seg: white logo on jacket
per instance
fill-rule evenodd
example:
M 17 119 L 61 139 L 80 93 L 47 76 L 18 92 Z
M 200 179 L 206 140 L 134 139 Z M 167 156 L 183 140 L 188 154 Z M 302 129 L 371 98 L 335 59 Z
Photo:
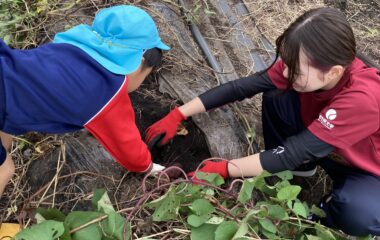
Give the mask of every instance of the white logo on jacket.
M 318 120 L 322 125 L 328 129 L 330 129 L 334 128 L 334 124 L 333 124 L 329 121 L 333 121 L 337 117 L 337 113 L 335 109 L 330 109 L 326 111 L 325 118 L 324 116 L 320 114 L 318 118 Z
M 273 150 L 273 154 L 280 154 L 284 152 L 285 150 L 283 146 L 278 146 L 277 148 Z
M 329 109 L 326 113 L 325 115 L 328 120 L 334 120 L 336 118 L 337 114 L 336 110 L 334 109 Z

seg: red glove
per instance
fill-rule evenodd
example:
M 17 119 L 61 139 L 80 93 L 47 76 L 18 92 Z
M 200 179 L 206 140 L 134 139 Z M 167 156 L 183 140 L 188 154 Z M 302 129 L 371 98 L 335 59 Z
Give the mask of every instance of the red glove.
M 177 129 L 180 124 L 182 120 L 186 120 L 186 116 L 185 116 L 181 113 L 177 107 L 175 107 L 172 111 L 163 118 L 150 126 L 148 128 L 146 132 L 145 140 L 148 144 L 157 137 L 162 134 L 164 134 L 164 137 L 156 145 L 161 146 L 165 144 L 171 139 L 175 136 Z
M 197 171 L 191 172 L 187 174 L 188 176 L 193 178 L 193 179 L 197 180 L 195 173 L 197 172 L 212 173 L 216 173 L 220 175 L 225 179 L 227 179 L 229 176 L 227 165 L 228 164 L 228 160 L 222 160 L 217 162 L 210 160 L 206 160 L 208 161 L 202 162 L 203 166 L 199 169 Z

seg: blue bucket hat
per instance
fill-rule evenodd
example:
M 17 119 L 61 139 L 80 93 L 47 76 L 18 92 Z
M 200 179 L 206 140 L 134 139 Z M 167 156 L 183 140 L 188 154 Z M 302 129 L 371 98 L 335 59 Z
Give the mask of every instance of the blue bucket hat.
M 55 34 L 54 43 L 66 43 L 71 44 L 83 50 L 103 66 L 110 71 L 117 74 L 128 74 L 135 71 L 140 65 L 144 51 L 156 47 L 163 50 L 169 50 L 170 48 L 162 42 L 159 36 L 157 28 L 152 18 L 142 9 L 132 6 L 123 5 L 107 8 L 102 10 L 97 13 L 93 22 L 92 26 L 82 24 L 74 27 L 66 31 Z

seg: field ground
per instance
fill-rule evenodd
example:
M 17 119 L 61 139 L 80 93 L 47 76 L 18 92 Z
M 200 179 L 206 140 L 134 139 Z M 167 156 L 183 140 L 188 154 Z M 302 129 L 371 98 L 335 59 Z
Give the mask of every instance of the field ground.
M 71 146 L 65 149 L 65 145 L 74 139 L 80 139 L 87 135 L 84 131 L 62 136 L 31 133 L 15 138 L 12 153 L 17 165 L 17 173 L 7 188 L 4 196 L 0 202 L 3 222 L 12 222 L 27 218 L 31 209 L 38 206 L 47 207 L 55 206 L 65 211 L 90 208 L 93 188 L 105 187 L 119 210 L 134 205 L 141 192 L 141 183 L 143 176 L 125 172 L 113 163 L 109 164 L 108 171 L 88 172 L 84 169 L 78 169 L 67 163 L 79 161 L 66 154 L 67 149 L 75 153 Z M 90 23 L 95 12 L 100 8 L 123 3 L 130 3 L 144 8 L 157 20 L 163 40 L 171 46 L 172 50 L 166 54 L 163 66 L 145 82 L 139 90 L 131 95 L 136 112 L 136 121 L 142 133 L 151 124 L 162 117 L 176 104 L 182 104 L 180 99 L 159 91 L 161 75 L 184 76 L 183 81 L 198 81 L 192 76 L 206 75 L 213 80 L 212 84 L 216 84 L 215 74 L 208 65 L 201 51 L 190 54 L 183 50 L 178 37 L 173 32 L 170 26 L 154 7 L 156 3 L 164 4 L 177 13 L 181 12 L 177 1 L 109 1 L 91 0 L 76 1 L 67 0 L 55 2 L 51 1 L 40 9 L 42 18 L 32 18 L 34 22 L 19 25 L 13 33 L 20 40 L 11 42 L 15 48 L 31 48 L 50 41 L 55 33 L 79 23 Z M 257 27 L 264 36 L 273 44 L 277 36 L 287 27 L 289 23 L 306 10 L 321 6 L 332 6 L 340 9 L 346 14 L 354 29 L 357 38 L 358 49 L 380 63 L 380 0 L 362 0 L 358 1 L 348 0 L 313 0 L 309 1 L 295 0 L 282 1 L 248 0 L 243 1 L 233 0 L 229 4 L 245 3 L 250 13 L 247 17 L 256 25 L 246 26 L 246 34 L 257 40 L 253 27 Z M 238 76 L 245 76 L 253 73 L 252 66 L 238 56 L 233 44 L 233 28 L 227 24 L 225 16 L 219 16 L 215 7 L 216 0 L 194 0 L 189 11 L 210 45 L 222 44 Z M 201 160 L 211 157 L 204 135 L 191 120 L 184 125 L 188 132 L 186 136 L 178 136 L 168 145 L 154 152 L 155 161 L 168 166 L 180 162 L 186 170 L 194 170 Z M 331 182 L 321 169 L 313 179 L 295 179 L 303 188 L 302 198 L 310 203 L 317 203 L 321 197 L 329 191 Z M 255 144 L 262 147 L 260 108 L 260 96 L 243 102 L 240 109 L 248 123 L 256 132 Z M 29 11 L 33 6 L 33 1 L 24 1 L 25 5 L 20 7 L 22 11 Z M 141 235 L 149 234 L 146 229 L 143 223 L 137 232 Z M 213 52 L 217 57 L 221 50 L 213 47 Z M 207 32 L 211 24 L 215 32 Z M 185 57 L 193 62 L 182 63 Z M 148 188 L 155 184 L 147 182 Z M 247 148 L 243 155 L 251 151 Z M 43 159 L 47 163 L 40 163 Z

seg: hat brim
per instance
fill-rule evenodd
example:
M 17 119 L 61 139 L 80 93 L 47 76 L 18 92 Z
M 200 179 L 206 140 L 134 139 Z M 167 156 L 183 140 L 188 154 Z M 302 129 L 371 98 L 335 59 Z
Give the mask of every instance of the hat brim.
M 65 32 L 59 33 L 55 36 L 54 41 L 56 43 L 65 43 L 73 45 L 84 51 L 104 67 L 115 74 L 120 74 L 124 75 L 129 74 L 137 70 L 142 61 L 144 49 L 140 49 L 114 44 L 109 40 L 108 42 L 101 38 L 87 25 L 78 25 Z M 146 46 L 148 49 L 154 47 L 164 50 L 170 50 L 170 48 L 160 40 L 156 45 Z
M 112 72 L 116 74 L 120 74 L 124 75 L 129 74 L 135 71 L 140 66 L 142 59 L 143 54 L 143 50 L 130 48 L 120 48 L 116 46 L 111 46 L 99 40 L 96 36 L 92 31 L 90 27 L 86 25 L 80 25 L 73 28 L 66 32 L 59 33 L 55 36 L 54 41 L 56 43 L 65 43 L 70 44 L 79 48 L 88 54 L 100 64 L 107 69 Z M 167 46 L 163 44 L 163 47 Z
M 170 47 L 165 44 L 161 41 L 160 41 L 158 45 L 156 47 L 162 50 L 166 50 L 166 51 L 170 50 Z
M 143 51 L 141 50 L 134 50 L 134 49 L 127 52 L 125 50 L 124 55 L 125 60 L 123 62 L 117 63 L 114 62 L 109 60 L 110 58 L 106 56 L 101 55 L 98 53 L 94 51 L 94 53 L 93 54 L 88 52 L 89 54 L 103 66 L 110 71 L 117 74 L 122 74 L 124 75 L 129 74 L 137 70 L 141 64 L 142 62 L 143 55 Z
M 100 52 L 96 51 L 92 48 L 90 48 L 85 45 L 84 45 L 77 42 L 75 43 L 70 43 L 73 45 L 83 50 L 84 51 L 94 59 L 101 65 L 110 71 L 116 74 L 126 75 L 136 71 L 141 64 L 143 55 L 143 51 L 141 50 L 131 49 L 128 51 L 124 51 L 123 57 L 125 60 L 121 63 L 116 63 L 112 61 L 110 61 L 110 58 L 101 54 Z

